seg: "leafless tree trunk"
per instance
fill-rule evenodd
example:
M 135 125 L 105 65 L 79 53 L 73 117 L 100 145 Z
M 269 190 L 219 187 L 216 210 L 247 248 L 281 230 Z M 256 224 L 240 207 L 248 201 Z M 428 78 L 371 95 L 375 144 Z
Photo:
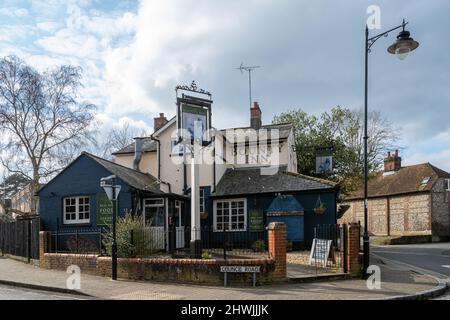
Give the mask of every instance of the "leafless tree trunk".
M 81 85 L 81 69 L 73 66 L 61 66 L 55 69 L 40 73 L 15 56 L 11 56 L 0 59 L 0 132 L 2 136 L 0 146 L 3 152 L 0 161 L 9 172 L 21 174 L 31 180 L 33 193 L 37 191 L 41 180 L 48 178 L 58 172 L 72 160 L 81 147 L 93 139 L 92 132 L 94 121 L 95 106 L 91 104 L 78 102 L 78 92 Z

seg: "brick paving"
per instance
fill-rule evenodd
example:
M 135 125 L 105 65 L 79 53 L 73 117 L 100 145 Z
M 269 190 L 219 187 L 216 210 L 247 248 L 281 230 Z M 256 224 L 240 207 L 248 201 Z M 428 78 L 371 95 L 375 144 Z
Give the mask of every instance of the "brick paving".
M 379 265 L 382 269 L 382 286 L 380 290 L 368 290 L 365 281 L 360 279 L 310 283 L 292 284 L 283 284 L 255 287 L 223 287 L 188 285 L 176 283 L 138 282 L 125 280 L 113 281 L 108 278 L 81 274 L 81 291 L 98 298 L 107 299 L 152 299 L 169 300 L 173 299 L 182 300 L 186 299 L 211 300 L 218 299 L 222 300 L 287 299 L 300 299 L 304 300 L 313 299 L 383 299 L 394 296 L 411 294 L 431 289 L 436 286 L 436 281 L 431 278 L 410 271 L 395 265 Z M 67 272 L 43 269 L 17 261 L 0 257 L 0 280 L 10 281 L 61 288 L 66 288 Z

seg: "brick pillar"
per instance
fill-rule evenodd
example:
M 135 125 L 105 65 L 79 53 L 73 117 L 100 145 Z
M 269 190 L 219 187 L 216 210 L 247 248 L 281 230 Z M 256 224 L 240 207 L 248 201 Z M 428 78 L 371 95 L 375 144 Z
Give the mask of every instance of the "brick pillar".
M 287 271 L 286 266 L 287 262 L 286 255 L 287 245 L 286 234 L 286 227 L 285 223 L 281 222 L 270 222 L 267 228 L 268 230 L 268 238 L 269 246 L 268 244 L 269 253 L 270 257 L 275 260 L 275 268 L 274 277 L 278 279 L 286 279 L 287 275 Z
M 356 223 L 353 223 L 348 226 L 347 247 L 347 261 L 348 271 L 352 274 L 359 274 L 361 270 L 360 262 L 359 258 L 360 242 L 360 225 Z
M 44 268 L 48 268 L 47 258 L 46 260 L 45 255 L 45 254 L 47 251 L 48 246 L 49 242 L 49 233 L 45 231 L 40 231 L 39 234 L 39 263 L 40 267 Z

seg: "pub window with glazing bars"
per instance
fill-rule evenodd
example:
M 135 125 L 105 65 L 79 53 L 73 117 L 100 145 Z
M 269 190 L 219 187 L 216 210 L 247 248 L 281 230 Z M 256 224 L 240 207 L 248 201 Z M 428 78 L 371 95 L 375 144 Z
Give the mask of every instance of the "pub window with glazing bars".
M 90 222 L 90 204 L 89 197 L 65 197 L 64 200 L 64 224 L 88 223 Z
M 215 231 L 246 231 L 246 203 L 245 199 L 234 199 L 232 200 L 219 200 L 215 201 L 214 208 L 214 223 Z

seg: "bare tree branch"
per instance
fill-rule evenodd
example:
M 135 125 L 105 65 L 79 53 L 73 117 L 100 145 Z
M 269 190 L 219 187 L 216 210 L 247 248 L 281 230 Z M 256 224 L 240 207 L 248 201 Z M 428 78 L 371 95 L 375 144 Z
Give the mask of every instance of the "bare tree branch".
M 7 138 L 0 142 L 0 146 L 4 151 L 0 161 L 10 173 L 18 173 L 31 178 L 33 186 L 33 190 L 37 190 L 41 179 L 49 178 L 70 162 L 87 141 L 92 142 L 94 138 L 92 126 L 95 122 L 94 117 L 96 106 L 78 101 L 78 93 L 81 86 L 81 68 L 70 66 L 61 66 L 55 69 L 40 73 L 15 56 L 9 56 L 0 60 L 0 130 Z

